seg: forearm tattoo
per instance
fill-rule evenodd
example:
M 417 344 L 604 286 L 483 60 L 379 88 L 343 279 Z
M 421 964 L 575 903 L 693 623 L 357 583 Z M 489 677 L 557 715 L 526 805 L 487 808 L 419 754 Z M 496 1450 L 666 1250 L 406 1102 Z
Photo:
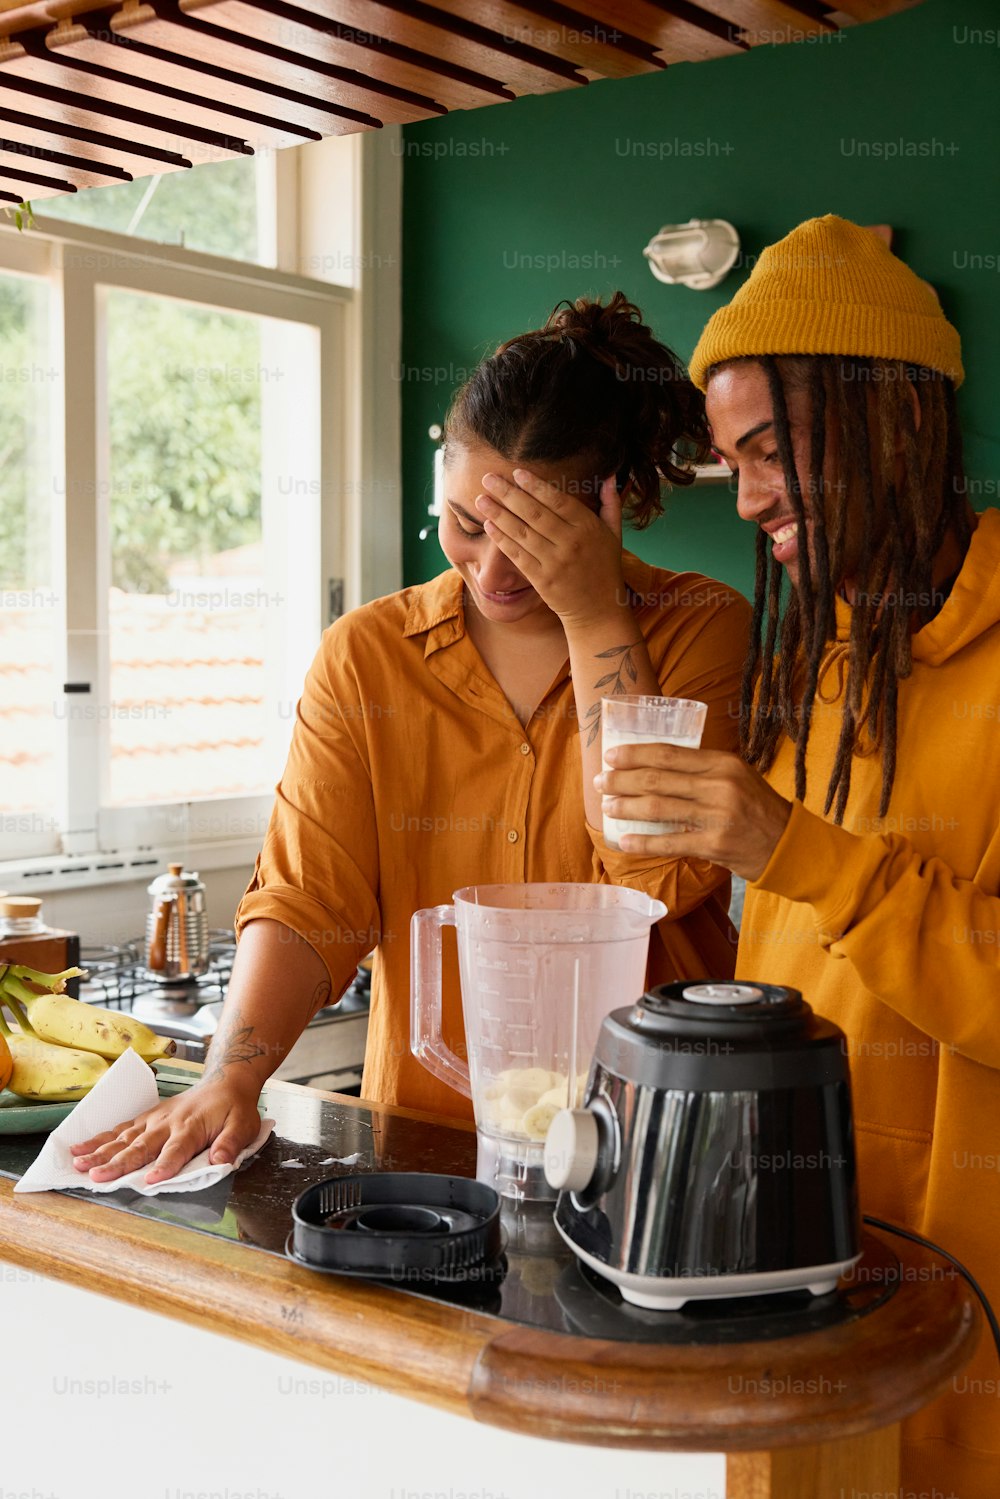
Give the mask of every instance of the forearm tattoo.
M 604 660 L 619 658 L 616 668 L 602 676 L 594 684 L 594 690 L 610 686 L 610 691 L 603 696 L 625 695 L 636 681 L 638 674 L 632 655 L 636 642 L 598 652 L 595 659 Z M 601 730 L 601 699 L 599 698 L 587 711 L 580 729 L 586 736 L 585 744 L 589 749 Z
M 310 1021 L 317 1013 L 329 1003 L 331 994 L 331 985 L 329 979 L 323 979 L 316 987 L 308 1002 L 306 1009 L 306 1024 Z
M 254 1038 L 254 1026 L 243 1024 L 242 1011 L 238 1009 L 224 1031 L 217 1033 L 210 1045 L 204 1076 L 211 1077 L 218 1075 L 227 1066 L 234 1063 L 250 1063 L 266 1052 L 267 1048 Z

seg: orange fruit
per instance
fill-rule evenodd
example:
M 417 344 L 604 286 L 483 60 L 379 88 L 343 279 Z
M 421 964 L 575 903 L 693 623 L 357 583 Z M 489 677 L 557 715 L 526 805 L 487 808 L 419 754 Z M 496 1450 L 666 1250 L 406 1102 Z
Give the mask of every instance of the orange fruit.
M 6 1088 L 13 1071 L 13 1059 L 5 1037 L 0 1031 L 0 1091 Z

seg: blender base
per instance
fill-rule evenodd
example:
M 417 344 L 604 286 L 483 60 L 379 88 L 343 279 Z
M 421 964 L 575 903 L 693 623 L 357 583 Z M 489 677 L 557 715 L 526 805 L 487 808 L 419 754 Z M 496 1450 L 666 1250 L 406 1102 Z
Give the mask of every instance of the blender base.
M 502 1197 L 516 1201 L 536 1201 L 555 1202 L 558 1192 L 549 1185 L 544 1172 L 544 1146 L 542 1142 L 505 1140 L 477 1131 L 477 1180 L 493 1187 Z
M 611 1265 L 582 1249 L 557 1220 L 556 1227 L 561 1237 L 581 1262 L 601 1277 L 615 1285 L 626 1303 L 653 1311 L 677 1311 L 690 1302 L 779 1294 L 791 1291 L 806 1290 L 813 1296 L 825 1296 L 836 1289 L 839 1278 L 850 1270 L 861 1257 L 859 1253 L 847 1259 L 818 1266 L 787 1268 L 783 1270 L 664 1277 L 632 1273 Z

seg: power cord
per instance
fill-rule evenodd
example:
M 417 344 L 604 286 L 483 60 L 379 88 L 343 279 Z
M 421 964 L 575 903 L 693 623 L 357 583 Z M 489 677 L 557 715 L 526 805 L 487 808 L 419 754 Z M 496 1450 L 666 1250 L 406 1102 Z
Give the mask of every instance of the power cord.
M 940 1255 L 952 1265 L 964 1277 L 979 1300 L 990 1328 L 999 1361 L 1000 1359 L 1000 1326 L 987 1297 L 969 1270 L 954 1256 L 942 1247 L 920 1235 L 866 1214 L 863 1218 L 864 1223 L 928 1248 Z

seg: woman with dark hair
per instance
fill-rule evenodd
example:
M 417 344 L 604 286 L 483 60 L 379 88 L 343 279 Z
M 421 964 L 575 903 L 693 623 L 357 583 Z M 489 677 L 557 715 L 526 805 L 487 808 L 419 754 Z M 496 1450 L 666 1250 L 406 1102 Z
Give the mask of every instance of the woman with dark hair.
M 673 820 L 685 830 L 668 837 L 622 840 L 644 857 L 700 857 L 724 862 L 748 881 L 736 969 L 740 978 L 791 985 L 846 1033 L 853 1087 L 862 1209 L 927 1237 L 957 1255 L 1000 1306 L 1000 753 L 1000 511 L 973 512 L 967 501 L 954 393 L 963 376 L 959 339 L 931 290 L 869 231 L 831 215 L 805 223 L 764 253 L 731 304 L 712 317 L 692 357 L 692 376 L 706 391 L 714 445 L 738 475 L 738 514 L 758 527 L 755 615 L 742 695 L 741 757 L 643 745 L 616 750 L 616 769 L 600 778 L 611 816 Z M 982 1499 L 1000 1494 L 995 1349 L 987 1337 L 950 1394 L 904 1424 L 903 1490 Z
M 594 776 L 600 767 L 599 699 L 614 692 L 662 694 L 707 702 L 706 746 L 735 748 L 739 683 L 751 611 L 741 596 L 707 578 L 655 569 L 621 549 L 622 514 L 641 527 L 661 513 L 661 480 L 687 484 L 708 446 L 703 404 L 671 352 L 656 340 L 620 292 L 607 304 L 583 300 L 558 307 L 543 328 L 510 340 L 480 366 L 455 398 L 446 423 L 445 502 L 438 536 L 451 568 L 435 579 L 355 609 L 327 630 L 306 682 L 266 841 L 236 918 L 240 942 L 224 1011 L 202 1081 L 188 1093 L 78 1148 L 77 1166 L 104 1181 L 149 1165 L 148 1181 L 163 1181 L 211 1143 L 213 1161 L 229 1161 L 257 1134 L 257 1094 L 317 1009 L 343 993 L 362 957 L 375 948 L 364 1097 L 446 1115 L 470 1118 L 470 1103 L 426 1071 L 409 1051 L 409 922 L 415 910 L 449 901 L 455 889 L 477 883 L 608 882 L 637 887 L 663 900 L 669 912 L 650 937 L 651 979 L 732 976 L 736 937 L 728 919 L 729 873 L 707 860 L 629 856 L 605 843 Z M 442 1030 L 453 1051 L 465 1048 L 460 993 L 453 979 L 445 984 Z

